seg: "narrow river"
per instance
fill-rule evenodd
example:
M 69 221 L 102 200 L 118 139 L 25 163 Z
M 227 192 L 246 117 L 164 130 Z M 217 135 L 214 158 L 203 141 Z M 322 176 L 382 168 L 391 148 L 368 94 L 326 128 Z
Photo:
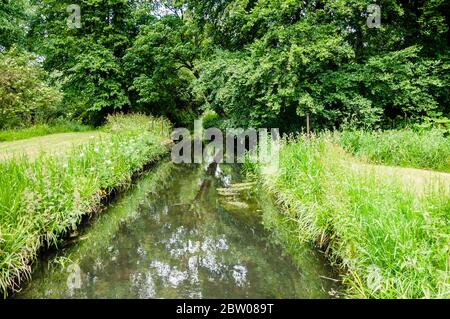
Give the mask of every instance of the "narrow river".
M 119 197 L 103 212 L 91 220 L 63 247 L 58 251 L 46 254 L 35 264 L 32 278 L 15 297 L 20 298 L 330 298 L 330 292 L 337 290 L 333 275 L 320 253 L 308 246 L 304 248 L 302 264 L 295 266 L 289 256 L 284 255 L 281 247 L 274 243 L 269 234 L 262 226 L 260 216 L 263 209 L 275 209 L 260 199 L 255 185 L 242 181 L 238 167 L 224 164 L 205 167 L 198 165 L 176 166 L 170 163 L 163 163 L 153 169 L 138 181 L 132 189 Z

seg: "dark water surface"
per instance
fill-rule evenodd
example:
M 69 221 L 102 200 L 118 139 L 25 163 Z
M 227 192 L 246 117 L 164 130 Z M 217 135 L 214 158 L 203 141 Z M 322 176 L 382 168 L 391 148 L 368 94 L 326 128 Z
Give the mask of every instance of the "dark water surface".
M 139 180 L 134 188 L 112 203 L 108 209 L 93 220 L 78 234 L 73 234 L 73 241 L 63 249 L 42 257 L 35 265 L 32 279 L 15 298 L 329 298 L 329 292 L 337 289 L 336 284 L 326 277 L 333 277 L 321 255 L 308 246 L 304 248 L 304 261 L 298 268 L 270 238 L 261 225 L 260 218 L 261 211 L 268 208 L 259 201 L 255 185 L 243 183 L 237 167 L 229 165 L 210 166 L 208 170 L 200 165 L 181 166 L 165 163 L 155 168 L 144 177 Z

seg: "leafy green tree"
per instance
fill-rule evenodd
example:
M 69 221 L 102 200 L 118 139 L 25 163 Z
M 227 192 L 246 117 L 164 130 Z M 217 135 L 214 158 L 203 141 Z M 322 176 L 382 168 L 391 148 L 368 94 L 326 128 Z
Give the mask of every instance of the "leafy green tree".
M 133 111 L 148 112 L 166 115 L 175 122 L 181 124 L 191 124 L 198 114 L 199 98 L 192 92 L 191 83 L 198 75 L 195 64 L 203 49 L 203 38 L 188 16 L 181 10 L 176 14 L 167 14 L 142 28 L 134 43 L 133 47 L 128 50 L 124 58 L 126 71 L 132 80 L 130 92 L 133 97 Z
M 56 113 L 58 105 L 61 99 L 61 94 L 57 89 L 49 86 L 46 81 L 46 75 L 40 64 L 36 55 L 26 53 L 22 53 L 14 47 L 9 50 L 0 54 L 0 129 L 29 125 L 38 122 L 43 122 Z
M 369 28 L 371 0 L 324 0 L 310 1 L 282 0 L 80 0 L 81 18 L 80 29 L 67 26 L 69 0 L 30 0 L 35 7 L 30 7 L 27 0 L 7 1 L 0 9 L 0 19 L 7 22 L 0 31 L 0 44 L 7 48 L 13 43 L 25 43 L 43 57 L 44 66 L 64 92 L 64 104 L 69 115 L 97 124 L 109 113 L 119 110 L 167 115 L 176 123 L 187 124 L 197 117 L 200 107 L 213 110 L 225 120 L 224 124 L 244 126 L 276 126 L 289 130 L 300 130 L 308 114 L 313 129 L 338 127 L 345 124 L 367 127 L 385 126 L 400 117 L 412 121 L 439 116 L 448 117 L 450 101 L 449 91 L 450 77 L 448 70 L 450 61 L 449 2 L 444 0 L 409 1 L 405 0 L 379 0 L 381 24 L 376 28 Z
M 143 16 L 136 16 L 137 9 L 141 9 L 141 1 L 115 0 L 85 0 L 79 1 L 81 12 L 81 28 L 70 28 L 67 23 L 70 13 L 66 10 L 73 1 L 67 0 L 35 0 L 38 7 L 38 18 L 33 25 L 33 37 L 41 54 L 45 56 L 45 68 L 57 75 L 65 94 L 65 104 L 74 115 L 90 121 L 95 124 L 101 121 L 107 113 L 117 110 L 127 110 L 130 105 L 122 59 L 127 49 L 131 46 L 139 28 L 136 22 Z
M 204 5 L 197 1 L 188 1 L 199 22 L 215 46 L 219 49 L 213 58 L 200 64 L 201 75 L 196 84 L 198 90 L 205 92 L 208 104 L 219 114 L 227 118 L 230 125 L 276 125 L 287 130 L 296 130 L 303 125 L 306 114 L 312 115 L 313 129 L 337 127 L 345 123 L 367 127 L 374 127 L 383 125 L 400 116 L 414 120 L 433 114 L 448 114 L 449 60 L 448 4 L 443 1 L 401 1 L 391 0 L 379 1 L 381 8 L 381 24 L 379 28 L 369 28 L 366 21 L 369 17 L 368 6 L 374 2 L 365 0 L 300 2 L 287 0 L 262 0 L 258 1 L 236 0 Z
M 7 49 L 14 45 L 24 46 L 25 37 L 29 26 L 29 20 L 32 13 L 29 1 L 27 0 L 0 0 L 0 47 Z

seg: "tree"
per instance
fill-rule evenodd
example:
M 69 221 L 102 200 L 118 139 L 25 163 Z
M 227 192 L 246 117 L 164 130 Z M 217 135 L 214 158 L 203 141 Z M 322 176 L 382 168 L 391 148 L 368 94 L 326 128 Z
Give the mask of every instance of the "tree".
M 0 48 L 9 49 L 12 45 L 23 46 L 28 26 L 29 19 L 31 15 L 31 8 L 28 0 L 1 0 L 0 9 Z
M 46 75 L 40 64 L 36 55 L 21 52 L 14 47 L 9 50 L 0 54 L 0 129 L 29 125 L 38 122 L 44 121 L 57 111 L 57 106 L 61 99 L 61 95 L 59 91 L 46 83 Z
M 95 124 L 100 123 L 107 113 L 117 110 L 127 110 L 130 106 L 127 89 L 127 83 L 123 67 L 122 59 L 127 49 L 132 45 L 133 41 L 139 30 L 137 22 L 143 16 L 137 14 L 142 7 L 142 1 L 114 0 L 86 0 L 80 1 L 81 16 L 81 28 L 68 28 L 67 21 L 69 14 L 66 9 L 74 1 L 64 0 L 37 0 L 38 12 L 37 19 L 32 26 L 33 30 L 33 38 L 40 53 L 45 56 L 44 66 L 48 70 L 59 76 L 65 96 L 64 102 L 75 115 Z
M 366 127 L 382 126 L 398 116 L 407 117 L 413 120 L 433 114 L 448 114 L 449 58 L 448 3 L 439 0 L 419 1 L 403 1 L 389 0 L 381 1 L 381 28 L 372 29 L 367 26 L 368 6 L 372 1 L 363 0 L 341 1 L 317 1 L 263 0 L 257 1 L 233 0 L 203 6 L 197 1 L 188 1 L 197 14 L 198 23 L 206 25 L 204 29 L 218 51 L 211 60 L 200 64 L 200 78 L 196 83 L 197 88 L 204 91 L 212 108 L 227 118 L 230 125 L 259 126 L 275 125 L 288 130 L 296 130 L 307 113 L 311 115 L 314 128 L 327 128 L 338 127 L 345 123 Z
M 308 113 L 313 129 L 338 127 L 347 123 L 364 127 L 381 127 L 398 117 L 414 120 L 449 113 L 450 97 L 448 92 L 450 51 L 449 30 L 449 2 L 442 0 L 409 1 L 405 0 L 379 0 L 381 25 L 371 29 L 367 24 L 373 0 L 322 0 L 312 1 L 280 0 L 80 0 L 81 28 L 67 28 L 69 0 L 32 0 L 38 9 L 26 22 L 31 31 L 26 33 L 31 47 L 44 57 L 44 66 L 64 91 L 64 106 L 75 116 L 98 125 L 108 113 L 118 110 L 144 112 L 169 116 L 176 124 L 186 124 L 198 115 L 200 108 L 211 109 L 224 118 L 226 124 L 236 126 L 275 126 L 289 130 L 300 130 Z M 18 8 L 27 1 L 21 0 L 15 6 L 9 1 L 3 12 L 16 12 L 10 16 L 18 16 Z
M 198 75 L 195 65 L 196 61 L 200 56 L 203 49 L 203 39 L 200 32 L 183 11 L 175 11 L 179 14 L 167 14 L 142 28 L 134 43 L 133 47 L 128 50 L 124 58 L 126 70 L 131 81 L 130 92 L 133 97 L 132 103 L 134 111 L 148 112 L 165 115 L 172 119 L 175 123 L 184 124 L 191 124 L 198 114 L 199 98 L 192 92 L 191 83 Z

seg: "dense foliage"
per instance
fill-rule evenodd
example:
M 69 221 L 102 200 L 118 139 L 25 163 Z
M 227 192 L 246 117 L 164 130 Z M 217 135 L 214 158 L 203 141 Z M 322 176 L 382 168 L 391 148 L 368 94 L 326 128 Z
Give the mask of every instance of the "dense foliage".
M 188 124 L 204 110 L 214 110 L 224 121 L 225 125 L 258 126 L 278 126 L 288 131 L 299 131 L 305 124 L 306 113 L 310 115 L 313 129 L 352 126 L 368 128 L 397 126 L 421 121 L 425 118 L 439 121 L 449 117 L 450 55 L 450 3 L 443 0 L 406 1 L 398 0 L 379 0 L 381 18 L 379 28 L 370 28 L 372 0 L 337 1 L 253 0 L 83 0 L 78 2 L 81 12 L 79 27 L 69 27 L 68 22 L 73 12 L 67 10 L 72 0 L 22 0 L 4 2 L 0 8 L 0 44 L 4 51 L 15 45 L 21 50 L 34 51 L 42 59 L 48 82 L 62 90 L 64 116 L 95 124 L 101 123 L 108 114 L 117 111 L 136 111 L 168 116 L 178 124 Z
M 217 51 L 212 60 L 200 65 L 201 73 L 199 84 L 208 95 L 209 101 L 218 114 L 223 113 L 235 124 L 291 126 L 296 129 L 306 112 L 313 115 L 314 128 L 340 126 L 345 123 L 358 126 L 369 127 L 388 124 L 397 117 L 417 120 L 424 116 L 438 116 L 449 113 L 449 30 L 449 4 L 442 1 L 380 1 L 382 15 L 380 28 L 371 29 L 366 26 L 367 6 L 372 1 L 291 1 L 269 0 L 256 1 L 234 0 L 220 10 L 217 6 L 209 8 L 193 3 L 203 17 L 205 10 L 212 13 L 213 20 L 206 23 L 215 26 L 208 32 L 216 42 Z
M 29 23 L 29 20 L 31 16 L 31 8 L 28 0 L 1 0 L 0 5 L 0 51 L 10 48 L 12 45 L 17 44 L 24 45 L 24 42 Z
M 53 116 L 57 110 L 57 106 L 61 99 L 61 93 L 56 89 L 48 85 L 45 80 L 45 72 L 41 67 L 36 56 L 31 54 L 21 53 L 15 48 L 10 49 L 10 50 L 0 54 L 0 129 L 11 127 L 26 126 L 46 119 Z

